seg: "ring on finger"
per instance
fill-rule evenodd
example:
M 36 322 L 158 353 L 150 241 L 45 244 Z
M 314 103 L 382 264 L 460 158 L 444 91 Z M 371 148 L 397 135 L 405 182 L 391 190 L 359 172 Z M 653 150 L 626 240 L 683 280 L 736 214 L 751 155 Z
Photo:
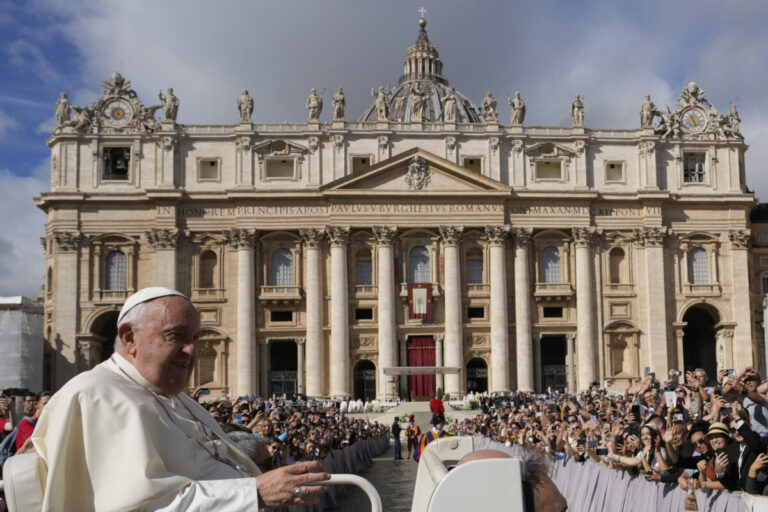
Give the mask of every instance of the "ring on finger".
M 294 496 L 298 498 L 304 498 L 305 496 L 305 494 L 302 488 L 303 487 L 297 487 L 294 492 Z

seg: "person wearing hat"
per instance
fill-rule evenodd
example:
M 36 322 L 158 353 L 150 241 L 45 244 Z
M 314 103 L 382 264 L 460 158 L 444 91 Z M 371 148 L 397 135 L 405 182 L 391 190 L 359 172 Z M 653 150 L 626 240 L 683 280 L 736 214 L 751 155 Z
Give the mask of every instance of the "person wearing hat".
M 706 459 L 701 460 L 697 463 L 698 475 L 702 489 L 725 490 L 726 488 L 725 484 L 719 480 L 725 477 L 724 476 L 729 464 L 728 456 L 725 452 L 727 446 L 732 440 L 728 426 L 721 422 L 715 422 L 710 425 L 706 436 L 712 451 L 712 456 Z
M 168 288 L 153 287 L 142 289 L 127 299 L 118 317 L 114 354 L 106 361 L 70 380 L 50 401 L 43 411 L 31 439 L 47 470 L 43 491 L 43 510 L 149 510 L 156 511 L 207 510 L 240 511 L 314 504 L 325 488 L 307 485 L 329 479 L 322 469 L 320 462 L 305 462 L 261 473 L 255 463 L 234 444 L 209 413 L 184 393 L 196 362 L 200 320 L 198 311 L 184 295 Z
M 421 434 L 421 431 L 419 426 L 415 424 L 415 417 L 413 413 L 408 416 L 408 425 L 405 431 L 407 446 L 407 458 L 410 459 L 411 457 L 411 453 L 417 449 L 419 438 Z
M 417 449 L 414 453 L 414 460 L 418 462 L 422 453 L 426 449 L 427 445 L 436 439 L 446 437 L 448 433 L 444 432 L 445 418 L 443 414 L 433 414 L 431 422 L 433 426 L 431 429 L 421 436 L 419 445 Z

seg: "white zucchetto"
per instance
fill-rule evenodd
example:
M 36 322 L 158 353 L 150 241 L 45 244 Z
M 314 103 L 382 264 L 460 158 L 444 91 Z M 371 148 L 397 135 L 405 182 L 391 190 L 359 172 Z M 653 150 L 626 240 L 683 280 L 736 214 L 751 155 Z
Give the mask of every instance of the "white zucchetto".
M 144 288 L 131 295 L 125 302 L 118 316 L 117 323 L 119 325 L 126 313 L 139 304 L 147 301 L 166 296 L 180 296 L 187 300 L 189 300 L 184 294 L 172 289 L 164 287 L 147 287 L 149 288 Z

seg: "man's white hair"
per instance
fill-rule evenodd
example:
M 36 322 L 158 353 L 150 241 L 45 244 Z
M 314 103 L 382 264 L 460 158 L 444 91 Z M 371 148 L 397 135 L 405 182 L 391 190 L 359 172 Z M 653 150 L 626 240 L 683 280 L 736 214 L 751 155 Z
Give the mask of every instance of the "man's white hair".
M 129 324 L 135 328 L 140 328 L 143 321 L 143 317 L 146 312 L 146 310 L 151 301 L 138 304 L 129 310 L 122 318 L 117 326 L 118 332 L 122 325 Z M 122 346 L 122 342 L 118 333 L 115 338 L 114 345 L 115 350 Z

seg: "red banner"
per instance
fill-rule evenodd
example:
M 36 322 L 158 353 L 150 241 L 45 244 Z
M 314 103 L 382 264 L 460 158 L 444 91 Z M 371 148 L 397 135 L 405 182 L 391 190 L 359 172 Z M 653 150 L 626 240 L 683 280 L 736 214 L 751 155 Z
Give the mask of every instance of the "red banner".
M 407 365 L 416 367 L 427 366 L 435 366 L 435 342 L 433 336 L 422 336 L 420 337 L 409 337 L 407 343 Z M 432 398 L 436 396 L 436 380 L 435 375 L 408 375 L 408 392 L 411 399 L 418 397 Z
M 409 319 L 419 319 L 432 320 L 432 308 L 431 303 L 432 287 L 431 283 L 408 283 L 408 293 Z

